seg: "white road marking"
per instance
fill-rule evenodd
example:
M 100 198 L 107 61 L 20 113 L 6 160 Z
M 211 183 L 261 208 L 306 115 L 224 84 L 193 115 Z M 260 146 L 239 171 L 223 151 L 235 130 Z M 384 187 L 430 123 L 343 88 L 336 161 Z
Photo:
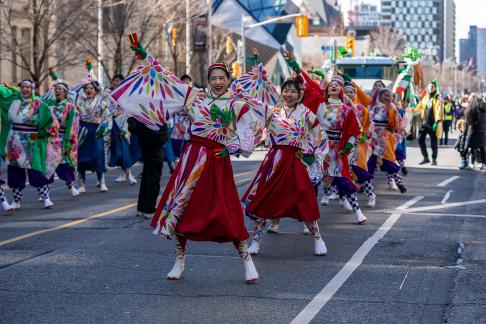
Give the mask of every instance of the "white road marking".
M 448 190 L 441 202 L 442 204 L 446 203 L 450 196 L 453 191 L 454 190 Z
M 400 206 L 395 209 L 398 210 L 404 210 L 408 209 L 408 208 L 416 203 L 420 200 L 424 198 L 424 196 L 417 196 L 412 199 L 406 202 Z
M 460 178 L 460 176 L 453 176 L 443 181 L 436 186 L 440 187 L 444 187 L 448 184 Z
M 395 213 L 390 216 L 374 234 L 364 242 L 351 258 L 344 266 L 311 301 L 292 321 L 291 324 L 302 324 L 310 322 L 335 294 L 356 269 L 360 266 L 364 259 L 371 250 L 378 242 L 393 226 L 400 217 L 402 213 Z M 423 198 L 423 196 L 417 196 L 395 209 L 398 210 L 404 210 Z
M 481 204 L 486 203 L 486 199 L 481 199 L 479 200 L 475 200 L 462 202 L 448 203 L 418 207 L 407 209 L 407 213 L 427 211 L 428 210 L 445 209 L 454 207 L 458 207 L 462 206 L 467 205 Z M 397 211 L 393 209 L 379 209 L 377 210 L 368 210 L 367 213 L 377 213 L 381 214 L 386 213 L 393 213 Z M 422 214 L 424 213 L 419 213 Z
M 458 207 L 467 205 L 480 204 L 486 203 L 486 199 L 479 199 L 481 200 L 476 200 L 460 202 L 451 203 L 447 203 L 436 205 L 427 206 L 408 209 L 407 208 L 407 212 L 419 212 L 431 210 L 442 209 L 450 208 L 454 207 Z
M 407 271 L 403 280 L 399 288 L 400 291 L 402 289 L 405 282 L 408 276 L 409 272 L 410 271 Z
M 408 215 L 427 216 L 449 217 L 453 217 L 472 218 L 486 218 L 486 215 L 468 214 L 460 214 L 440 213 L 423 213 L 419 212 L 415 213 L 413 212 L 406 212 L 406 211 L 401 214 Z

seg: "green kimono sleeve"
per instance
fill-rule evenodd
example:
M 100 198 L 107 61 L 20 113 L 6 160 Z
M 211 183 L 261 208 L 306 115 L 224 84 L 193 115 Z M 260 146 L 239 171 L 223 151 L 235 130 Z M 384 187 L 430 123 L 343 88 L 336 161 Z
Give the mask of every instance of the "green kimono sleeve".
M 65 132 L 63 138 L 63 152 L 66 152 L 64 158 L 65 158 L 66 162 L 74 169 L 76 169 L 76 162 L 71 160 L 71 156 L 67 152 L 71 152 L 73 148 L 72 136 L 71 132 L 74 130 L 72 129 L 74 120 L 76 113 L 74 107 L 73 108 L 69 113 L 68 117 L 65 123 Z
M 4 155 L 6 152 L 6 143 L 7 139 L 10 129 L 10 124 L 8 114 L 9 108 L 14 100 L 20 99 L 20 94 L 16 88 L 0 85 L 0 123 L 1 127 L 0 132 L 0 155 Z
M 50 135 L 50 131 L 53 125 L 54 119 L 52 113 L 50 109 L 38 96 L 34 98 L 35 101 L 39 100 L 41 102 L 38 108 L 38 139 L 35 141 L 37 142 L 35 146 L 33 146 L 37 148 L 33 151 L 32 162 L 32 168 L 40 171 L 44 174 L 46 174 L 47 148 L 48 138 Z

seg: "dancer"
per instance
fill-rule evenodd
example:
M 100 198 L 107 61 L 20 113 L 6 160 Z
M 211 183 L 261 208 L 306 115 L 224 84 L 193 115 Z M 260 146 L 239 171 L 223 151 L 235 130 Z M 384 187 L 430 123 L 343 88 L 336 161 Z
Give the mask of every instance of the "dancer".
M 57 121 L 46 104 L 44 104 L 41 98 L 34 95 L 35 83 L 30 80 L 24 80 L 19 83 L 20 91 L 0 85 L 0 108 L 5 111 L 2 116 L 2 129 L 0 138 L 3 148 L 6 144 L 5 150 L 8 158 L 8 185 L 13 191 L 14 201 L 12 205 L 12 209 L 18 209 L 23 196 L 22 191 L 25 187 L 27 176 L 31 186 L 39 188 L 45 208 L 51 208 L 53 204 L 49 196 L 48 180 L 54 173 L 61 159 L 60 141 L 58 131 L 59 127 Z M 0 199 L 2 202 L 5 196 L 0 194 Z
M 304 222 L 314 237 L 314 253 L 319 256 L 327 254 L 327 248 L 320 234 L 317 221 L 320 217 L 314 189 L 309 177 L 306 164 L 303 160 L 305 151 L 309 149 L 308 145 L 312 131 L 312 139 L 317 142 L 320 137 L 318 119 L 308 108 L 301 104 L 305 92 L 300 83 L 294 79 L 289 79 L 283 83 L 281 87 L 282 107 L 268 107 L 266 114 L 266 127 L 270 141 L 271 147 L 257 173 L 242 199 L 247 215 L 255 221 L 253 240 L 249 249 L 251 254 L 259 254 L 261 240 L 267 219 L 273 220 L 288 217 Z M 308 164 L 312 164 L 310 159 Z
M 392 102 L 392 94 L 390 90 L 383 88 L 375 92 L 373 100 L 372 107 L 369 112 L 374 124 L 373 140 L 375 145 L 373 152 L 367 163 L 369 173 L 373 175 L 377 165 L 378 167 L 389 175 L 389 181 L 393 180 L 401 193 L 405 193 L 407 189 L 402 183 L 402 179 L 399 173 L 400 168 L 396 161 L 395 148 L 396 150 L 396 139 L 394 134 L 399 131 L 400 124 L 399 115 L 397 109 Z
M 45 95 L 44 101 L 51 111 L 59 123 L 59 135 L 61 139 L 62 159 L 59 165 L 56 169 L 56 173 L 61 180 L 65 181 L 67 186 L 73 197 L 80 195 L 77 189 L 73 184 L 75 180 L 75 172 L 77 164 L 78 135 L 79 127 L 79 115 L 74 105 L 67 99 L 69 91 L 68 85 L 64 82 L 56 78 L 56 81 L 54 85 L 54 98 L 46 99 Z M 53 183 L 53 176 L 49 182 Z
M 350 204 L 356 218 L 358 224 L 362 224 L 366 223 L 367 219 L 362 212 L 358 204 L 357 193 L 358 187 L 353 183 L 350 169 L 348 161 L 348 155 L 360 139 L 361 132 L 357 117 L 348 100 L 344 95 L 343 89 L 344 81 L 340 75 L 334 75 L 325 90 L 326 101 L 321 104 L 318 111 L 317 116 L 328 137 L 329 141 L 330 150 L 324 161 L 324 185 L 325 191 L 321 200 L 321 204 L 328 205 L 332 186 L 336 186 L 338 190 L 338 194 L 346 199 Z
M 112 78 L 110 88 L 105 91 L 108 98 L 110 113 L 112 116 L 112 126 L 110 134 L 110 158 L 108 164 L 111 167 L 120 167 L 122 170 L 122 174 L 114 182 L 128 182 L 132 185 L 138 183 L 131 171 L 133 164 L 141 158 L 141 153 L 139 143 L 136 135 L 131 134 L 128 130 L 127 120 L 128 116 L 111 98 L 110 93 L 114 89 L 124 80 L 124 75 L 118 74 Z
M 369 115 L 369 109 L 358 103 L 353 105 L 353 108 L 360 124 L 361 130 L 361 134 L 359 144 L 351 152 L 349 156 L 349 162 L 351 166 L 357 182 L 366 193 L 368 198 L 367 205 L 369 207 L 375 207 L 376 203 L 376 197 L 372 183 L 373 175 L 368 172 L 367 162 L 369 157 L 371 154 L 371 140 L 374 127 Z M 344 87 L 344 92 L 346 96 L 352 102 L 354 102 L 356 94 L 356 90 L 352 83 L 345 82 Z
M 399 122 L 400 120 L 399 132 L 396 133 L 396 141 L 397 143 L 395 153 L 397 162 L 400 168 L 400 171 L 403 176 L 408 176 L 408 171 L 405 165 L 406 156 L 407 140 L 407 134 L 410 127 L 409 121 L 408 121 L 406 113 L 406 103 L 401 100 L 397 100 L 396 105 L 398 112 Z
M 242 93 L 236 94 L 229 90 L 230 73 L 224 64 L 216 63 L 210 66 L 207 74 L 209 86 L 208 92 L 190 87 L 162 67 L 152 56 L 148 55 L 138 42 L 136 35 L 131 34 L 132 47 L 140 60 L 141 66 L 116 89 L 112 95 L 122 108 L 149 127 L 155 130 L 164 127 L 171 115 L 178 111 L 185 110 L 191 118 L 191 137 L 167 185 L 151 223 L 155 229 L 154 234 L 176 239 L 176 258 L 174 266 L 167 276 L 171 281 L 180 279 L 185 267 L 186 240 L 200 241 L 233 242 L 244 263 L 246 281 L 251 284 L 259 278 L 245 241 L 249 237 L 244 224 L 244 217 L 233 176 L 230 158 L 231 154 L 249 155 L 253 149 L 256 134 L 262 127 L 261 117 L 263 108 L 261 103 L 246 98 Z
M 92 73 L 92 60 L 88 58 L 87 62 L 88 74 L 88 78 L 81 83 L 77 88 L 79 88 L 76 101 L 76 106 L 79 112 L 80 120 L 78 155 L 78 168 L 80 185 L 78 191 L 82 193 L 86 192 L 86 171 L 91 171 L 96 173 L 100 187 L 100 191 L 104 192 L 108 191 L 105 180 L 106 167 L 105 162 L 105 150 L 104 137 L 109 131 L 111 118 L 109 109 L 107 109 L 107 99 L 103 94 L 101 86 Z

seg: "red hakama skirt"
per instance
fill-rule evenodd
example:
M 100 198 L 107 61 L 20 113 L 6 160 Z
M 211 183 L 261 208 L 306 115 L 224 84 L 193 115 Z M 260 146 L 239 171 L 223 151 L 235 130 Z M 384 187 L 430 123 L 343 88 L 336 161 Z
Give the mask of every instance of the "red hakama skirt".
M 224 148 L 222 144 L 208 139 L 192 135 L 189 143 L 186 147 L 180 161 L 173 172 L 160 201 L 152 222 L 152 227 L 156 228 L 160 222 L 163 226 L 167 216 L 160 216 L 164 208 L 170 211 L 176 204 L 167 205 L 171 192 L 181 192 L 190 181 L 189 176 L 192 169 L 200 158 L 199 154 L 207 154 L 202 171 L 182 213 L 178 217 L 179 219 L 175 228 L 175 233 L 185 237 L 190 240 L 197 241 L 229 242 L 246 240 L 249 236 L 244 223 L 243 209 L 239 199 L 233 175 L 232 167 L 229 155 L 223 158 L 215 157 L 216 150 Z M 177 185 L 181 188 L 173 188 Z
M 246 212 L 253 216 L 265 219 L 273 219 L 285 217 L 289 217 L 306 222 L 311 222 L 320 218 L 319 210 L 314 189 L 312 185 L 304 162 L 298 157 L 300 152 L 298 148 L 291 146 L 278 145 L 273 147 L 268 153 L 257 174 L 244 196 L 242 200 L 246 205 Z

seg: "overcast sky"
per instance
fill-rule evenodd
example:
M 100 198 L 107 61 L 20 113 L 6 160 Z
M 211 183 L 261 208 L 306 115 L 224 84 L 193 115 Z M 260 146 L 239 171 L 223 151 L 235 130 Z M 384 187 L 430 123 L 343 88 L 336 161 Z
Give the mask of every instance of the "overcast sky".
M 456 8 L 456 53 L 458 50 L 459 38 L 467 38 L 468 31 L 470 25 L 477 25 L 480 27 L 486 28 L 486 0 L 455 0 Z M 346 14 L 350 6 L 350 0 L 338 0 L 342 7 L 345 14 L 345 21 L 347 22 Z M 359 0 L 359 2 L 371 3 L 379 6 L 382 0 Z M 355 3 L 358 2 L 354 0 L 351 2 Z

